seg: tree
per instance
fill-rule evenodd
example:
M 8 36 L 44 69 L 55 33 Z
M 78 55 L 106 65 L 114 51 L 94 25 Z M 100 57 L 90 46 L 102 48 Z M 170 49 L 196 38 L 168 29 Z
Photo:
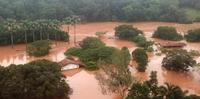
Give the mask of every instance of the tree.
M 143 72 L 145 72 L 147 64 L 148 64 L 148 56 L 145 50 L 140 48 L 135 49 L 132 53 L 132 56 L 134 60 L 138 63 L 138 68 L 137 66 L 138 71 Z
M 18 27 L 18 25 L 16 21 L 17 20 L 11 19 L 6 19 L 8 20 L 4 21 L 4 26 L 10 34 L 10 38 L 12 47 L 13 49 L 14 43 L 14 36 L 13 36 Z
M 100 61 L 98 64 L 102 67 L 100 67 L 101 70 L 102 71 L 97 73 L 96 77 L 98 80 L 102 89 L 103 93 L 108 93 L 110 92 L 119 94 L 123 99 L 125 97 L 125 93 L 126 91 L 133 82 L 133 77 L 132 79 L 131 72 L 129 70 L 128 65 L 130 61 L 130 56 L 129 52 L 127 48 L 123 48 L 120 50 L 118 50 L 114 52 L 111 59 L 112 59 L 112 64 L 105 64 L 104 61 Z
M 66 82 L 65 80 L 65 76 L 61 73 L 61 69 L 59 65 L 57 63 L 45 60 L 38 60 L 27 64 L 21 65 L 11 65 L 7 67 L 3 68 L 0 67 L 0 93 L 0 98 L 3 99 L 58 99 L 56 98 L 63 99 L 61 98 L 69 99 L 69 95 L 71 92 L 71 90 L 69 86 Z
M 191 16 L 195 18 L 198 13 L 188 15 L 187 12 L 188 13 L 187 9 L 197 10 L 198 11 L 200 7 L 199 6 L 200 4 L 198 0 L 160 0 L 141 0 L 119 0 L 115 1 L 111 0 L 103 0 L 99 1 L 95 0 L 84 0 L 80 1 L 74 0 L 61 0 L 63 1 L 57 0 L 36 0 L 21 0 L 13 1 L 11 4 L 10 1 L 0 0 L 0 14 L 1 12 L 0 18 L 3 19 L 10 18 L 14 18 L 18 20 L 28 19 L 32 20 L 41 19 L 55 19 L 62 20 L 67 17 L 69 17 L 75 15 L 79 15 L 83 20 L 88 22 L 101 21 L 126 21 L 130 22 L 141 21 L 154 21 L 183 22 L 192 20 L 193 22 L 193 18 L 188 17 Z
M 186 40 L 190 42 L 200 42 L 200 29 L 193 29 L 195 30 L 190 30 L 189 29 L 188 34 L 185 35 Z
M 177 41 L 181 40 L 184 38 L 179 34 L 178 34 L 176 29 L 173 27 L 164 26 L 160 26 L 160 28 L 159 26 L 155 32 L 154 32 L 153 36 L 154 38 L 158 38 L 166 40 L 170 40 Z
M 97 48 L 104 46 L 106 45 L 99 39 L 95 37 L 88 37 L 84 39 L 83 40 L 80 45 L 82 49 L 83 48 L 84 49 Z
M 133 84 L 126 98 L 127 99 L 197 99 L 200 97 L 196 95 L 189 95 L 188 96 L 187 91 L 183 91 L 179 86 L 171 85 L 172 84 L 165 83 L 165 85 L 158 86 L 157 77 L 156 72 L 151 72 L 150 79 L 141 83 L 139 82 L 133 83 Z
M 74 27 L 74 43 L 76 46 L 76 24 L 81 21 L 81 18 L 78 16 L 75 15 L 71 16 L 71 23 Z
M 69 34 L 70 28 L 71 23 L 72 25 L 72 18 L 70 17 L 66 17 L 63 22 L 63 24 L 66 24 L 67 26 L 67 31 Z
M 23 37 L 25 37 L 26 49 L 27 51 L 27 45 L 28 41 L 27 37 L 27 33 L 29 26 L 29 24 L 27 20 L 24 20 L 21 25 L 21 27 L 24 31 L 25 36 Z
M 166 58 L 165 56 L 162 62 L 162 66 L 169 70 L 180 71 L 186 71 L 190 68 L 188 67 L 194 67 L 192 66 L 196 64 L 196 62 L 190 54 L 191 53 L 189 53 L 185 50 L 181 50 L 181 49 L 179 50 L 174 50 L 167 53 Z
M 47 40 L 40 40 L 42 41 L 37 41 L 32 43 L 28 45 L 27 53 L 30 55 L 35 56 L 37 57 L 42 56 L 49 54 L 49 52 L 51 48 L 51 42 Z
M 148 51 L 152 51 L 149 49 L 154 49 L 152 48 L 153 42 L 154 41 L 148 41 L 146 37 L 143 35 L 139 35 L 137 36 L 133 38 L 132 37 L 132 41 L 136 43 L 138 45 L 136 46 L 142 47 L 146 50 Z
M 138 30 L 137 28 L 133 28 L 132 25 L 121 25 L 115 28 L 115 36 L 119 37 L 121 39 L 128 39 L 128 40 L 137 36 L 140 34 L 143 34 L 142 31 Z
M 26 45 L 28 42 L 33 42 L 37 40 L 44 39 L 58 40 L 63 41 L 69 41 L 69 37 L 68 33 L 61 30 L 60 28 L 61 26 L 60 21 L 52 20 L 38 20 L 34 21 L 26 20 L 17 21 L 12 19 L 8 19 L 6 22 L 6 20 L 1 23 L 0 24 L 0 35 L 1 39 L 0 40 L 0 44 L 8 45 L 11 44 L 24 43 L 25 41 Z M 56 34 L 56 38 L 55 36 Z
M 113 47 L 101 46 L 103 47 L 93 48 L 86 48 L 88 49 L 76 48 L 74 47 L 67 50 L 65 53 L 66 56 L 76 56 L 80 58 L 80 60 L 86 64 L 86 69 L 93 70 L 95 70 L 99 68 L 98 63 L 98 61 L 103 61 L 108 64 L 111 63 L 111 57 L 115 50 L 117 50 L 117 49 Z

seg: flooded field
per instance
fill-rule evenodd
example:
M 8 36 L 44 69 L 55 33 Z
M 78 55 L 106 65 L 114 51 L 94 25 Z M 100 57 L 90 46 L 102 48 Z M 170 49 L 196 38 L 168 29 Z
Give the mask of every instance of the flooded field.
M 131 53 L 136 47 L 134 43 L 122 40 L 113 39 L 114 33 L 114 29 L 117 25 L 124 24 L 131 24 L 144 32 L 145 36 L 155 41 L 161 41 L 159 40 L 150 38 L 154 30 L 159 26 L 171 26 L 176 27 L 178 31 L 182 33 L 195 28 L 200 28 L 200 23 L 188 24 L 167 23 L 161 22 L 148 22 L 130 23 L 108 22 L 104 22 L 100 23 L 91 23 L 81 24 L 77 26 L 77 42 L 88 36 L 95 36 L 95 32 L 100 31 L 107 31 L 106 37 L 101 38 L 103 42 L 110 46 L 114 46 L 115 47 L 120 48 L 125 46 L 129 48 Z M 182 88 L 189 91 L 190 93 L 194 93 L 200 95 L 200 74 L 192 72 L 184 73 L 180 73 L 169 71 L 164 70 L 161 66 L 162 59 L 164 56 L 151 55 L 147 70 L 145 73 L 139 73 L 135 70 L 134 65 L 131 69 L 133 76 L 139 80 L 143 80 L 147 79 L 151 71 L 157 71 L 159 84 L 163 84 L 164 82 L 168 82 L 172 84 L 178 85 Z M 67 76 L 67 81 L 70 85 L 73 90 L 73 94 L 71 95 L 71 99 L 117 99 L 116 95 L 111 94 L 109 95 L 103 95 L 99 86 L 98 87 L 98 82 L 95 78 L 94 72 L 86 71 L 82 69 L 75 70 L 62 72 Z M 37 59 L 41 59 L 45 58 L 56 62 L 61 60 L 65 57 L 63 53 L 70 47 L 74 46 L 73 41 L 73 29 L 71 26 L 70 31 L 70 44 L 63 42 L 57 42 L 53 47 L 50 54 L 47 56 L 38 58 L 27 56 L 25 50 L 25 44 L 19 45 L 15 45 L 13 50 L 10 46 L 4 46 L 0 47 L 0 65 L 5 66 L 12 64 L 23 64 Z M 187 43 L 186 49 L 190 50 L 191 49 L 200 51 L 200 43 Z M 63 30 L 67 30 L 67 26 L 63 26 Z M 200 63 L 200 58 L 196 58 Z

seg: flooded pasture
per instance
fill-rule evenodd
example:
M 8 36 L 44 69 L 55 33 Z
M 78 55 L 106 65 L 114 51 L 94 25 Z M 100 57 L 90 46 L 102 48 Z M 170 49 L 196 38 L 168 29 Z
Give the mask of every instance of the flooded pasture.
M 89 23 L 81 24 L 77 25 L 77 35 L 76 33 L 77 42 L 83 39 L 88 36 L 95 36 L 95 33 L 99 31 L 107 31 L 107 34 L 100 39 L 104 42 L 109 46 L 118 47 L 116 48 L 121 48 L 125 46 L 129 48 L 131 53 L 136 47 L 134 43 L 122 40 L 115 39 L 113 38 L 114 34 L 114 28 L 119 25 L 124 24 L 130 24 L 136 27 L 144 32 L 145 36 L 152 40 L 165 42 L 162 40 L 152 39 L 151 36 L 158 26 L 171 26 L 176 27 L 178 31 L 182 33 L 195 28 L 200 28 L 200 23 L 188 24 L 167 23 L 163 22 L 146 22 L 130 23 L 108 22 L 102 22 L 100 23 Z M 162 54 L 161 56 L 151 55 L 149 63 L 147 69 L 145 73 L 138 73 L 134 67 L 130 67 L 133 75 L 135 77 L 139 80 L 146 80 L 151 72 L 152 71 L 157 71 L 157 73 L 159 84 L 163 84 L 166 82 L 177 85 L 186 90 L 189 90 L 190 93 L 194 93 L 200 95 L 200 74 L 191 72 L 185 73 L 181 73 L 170 71 L 168 71 L 161 67 L 161 63 L 164 56 Z M 101 89 L 98 82 L 95 78 L 94 72 L 88 71 L 81 69 L 75 69 L 77 70 L 65 71 L 62 73 L 67 76 L 67 81 L 73 90 L 73 94 L 69 97 L 72 99 L 117 99 L 116 95 L 111 94 L 109 95 L 104 95 L 101 93 Z M 43 57 L 37 58 L 28 56 L 25 51 L 26 49 L 25 44 L 15 45 L 13 50 L 10 46 L 0 46 L 0 65 L 5 66 L 12 64 L 22 64 L 38 59 L 43 59 L 43 58 L 57 62 L 65 58 L 63 53 L 70 47 L 74 46 L 73 41 L 73 26 L 70 29 L 70 45 L 66 42 L 57 42 L 53 47 L 49 55 Z M 200 51 L 200 43 L 187 43 L 187 46 L 183 48 L 190 50 L 191 49 Z M 67 30 L 67 26 L 63 26 L 63 30 Z M 200 63 L 200 58 L 196 58 Z

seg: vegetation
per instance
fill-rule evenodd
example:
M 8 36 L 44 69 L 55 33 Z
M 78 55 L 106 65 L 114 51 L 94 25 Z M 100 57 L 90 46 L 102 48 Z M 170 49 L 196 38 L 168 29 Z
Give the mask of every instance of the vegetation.
M 195 21 L 196 20 L 188 19 L 187 12 L 186 8 L 191 8 L 197 10 L 198 10 L 200 5 L 198 0 L 114 0 L 116 1 L 110 0 L 61 0 L 63 1 L 57 0 L 16 0 L 11 2 L 10 0 L 4 1 L 6 0 L 0 0 L 0 10 L 1 16 L 0 14 L 0 19 L 10 18 L 14 18 L 18 20 L 27 19 L 33 19 L 31 20 L 40 19 L 56 19 L 61 20 L 68 16 L 75 15 L 79 15 L 83 19 L 86 21 L 151 21 L 169 21 L 187 23 L 191 21 Z
M 180 71 L 186 71 L 190 68 L 188 67 L 193 67 L 196 63 L 196 62 L 190 54 L 190 52 L 189 54 L 186 50 L 176 49 L 178 50 L 174 50 L 167 53 L 166 58 L 165 56 L 162 62 L 162 66 L 169 70 Z
M 47 40 L 40 40 L 42 41 L 37 41 L 32 43 L 28 45 L 27 51 L 29 55 L 36 56 L 36 57 L 43 56 L 49 54 L 49 52 L 51 48 L 51 42 Z
M 124 99 L 126 91 L 133 82 L 133 77 L 132 79 L 131 72 L 130 72 L 128 67 L 130 60 L 130 55 L 128 49 L 124 47 L 120 50 L 116 50 L 113 54 L 111 59 L 112 63 L 110 64 L 105 63 L 104 61 L 100 61 L 99 63 L 101 72 L 98 72 L 96 76 L 99 82 L 103 92 L 105 93 L 109 93 L 109 92 L 113 93 L 117 93 L 118 94 Z
M 130 90 L 129 89 L 128 97 L 127 95 L 126 99 L 199 99 L 200 97 L 200 96 L 192 95 L 187 95 L 187 91 L 183 91 L 180 87 L 173 85 L 171 85 L 167 83 L 165 85 L 159 86 L 158 85 L 157 77 L 156 72 L 152 72 L 150 78 L 150 80 L 145 81 L 142 83 L 138 82 L 133 84 Z
M 0 98 L 3 99 L 58 99 L 56 98 L 63 99 L 61 98 L 69 99 L 68 95 L 72 92 L 69 86 L 64 79 L 66 78 L 62 75 L 60 66 L 56 63 L 45 60 L 37 60 L 39 61 L 34 61 L 30 63 L 22 65 L 11 65 L 7 67 L 0 67 Z
M 155 43 L 151 41 L 148 41 L 146 37 L 143 35 L 139 35 L 135 37 L 131 40 L 137 44 L 137 46 L 142 47 L 146 50 L 150 52 L 154 51 L 153 50 L 153 47 L 151 46 Z
M 121 25 L 115 28 L 115 36 L 119 37 L 121 39 L 126 39 L 130 40 L 130 39 L 135 37 L 139 35 L 139 34 L 143 34 L 144 33 L 136 28 L 133 28 L 132 25 Z
M 200 29 L 193 29 L 195 30 L 190 30 L 189 29 L 188 34 L 185 35 L 186 40 L 190 42 L 200 42 Z
M 21 21 L 17 21 L 13 19 L 7 19 L 0 23 L 0 45 L 7 45 L 11 44 L 24 43 L 33 42 L 39 40 L 48 40 L 46 39 L 54 40 L 69 41 L 69 37 L 68 33 L 60 30 L 61 22 L 57 20 L 41 20 L 31 21 L 25 20 Z
M 99 39 L 95 37 L 88 37 L 86 38 L 82 41 L 80 45 L 82 47 L 80 48 L 87 49 L 92 49 L 105 46 L 105 44 Z
M 92 70 L 100 68 L 97 66 L 97 62 L 101 60 L 107 62 L 108 64 L 111 60 L 110 58 L 113 53 L 116 49 L 112 47 L 108 47 L 104 46 L 105 47 L 101 47 L 93 49 L 86 49 L 72 48 L 68 49 L 65 53 L 66 56 L 72 55 L 73 56 L 78 56 L 81 60 L 82 61 L 86 64 L 86 69 Z
M 153 36 L 154 38 L 158 38 L 166 40 L 170 40 L 177 41 L 181 40 L 184 38 L 177 32 L 176 28 L 172 27 L 164 26 L 160 26 L 160 28 L 159 26 L 155 32 L 154 32 Z
M 84 39 L 81 46 L 83 47 L 81 48 L 72 48 L 68 49 L 65 53 L 66 56 L 72 55 L 73 56 L 78 56 L 81 60 L 82 61 L 86 64 L 86 68 L 89 69 L 97 69 L 98 67 L 97 65 L 98 61 L 104 61 L 108 63 L 112 62 L 111 61 L 111 57 L 115 50 L 117 50 L 116 48 L 110 47 L 105 46 L 105 44 L 97 38 L 89 37 L 88 37 Z
M 100 38 L 106 34 L 108 32 L 106 31 L 101 32 L 103 31 L 98 31 L 100 32 L 96 32 L 95 35 L 99 38 Z
M 133 28 L 132 25 L 121 25 L 115 28 L 115 36 L 119 37 L 119 39 L 124 39 L 132 41 L 136 43 L 138 45 L 136 46 L 142 47 L 146 50 L 151 52 L 152 50 L 153 52 L 152 44 L 153 46 L 153 42 L 152 41 L 148 41 L 146 37 L 144 36 L 142 31 L 138 30 L 137 28 Z
M 143 72 L 145 72 L 147 64 L 148 64 L 148 56 L 145 50 L 140 48 L 138 48 L 132 52 L 132 56 L 134 60 L 138 63 L 138 68 L 137 66 L 138 71 Z

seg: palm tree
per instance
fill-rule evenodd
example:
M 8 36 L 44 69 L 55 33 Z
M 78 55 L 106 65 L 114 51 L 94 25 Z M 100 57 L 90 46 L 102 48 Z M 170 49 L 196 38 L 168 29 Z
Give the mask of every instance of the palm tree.
M 50 38 L 50 35 L 48 29 L 50 29 L 50 20 L 46 20 L 44 24 L 45 28 L 44 26 L 44 31 L 46 32 L 47 36 L 47 40 L 51 39 Z
M 63 22 L 63 24 L 66 24 L 67 26 L 67 31 L 69 34 L 70 28 L 71 23 L 72 25 L 72 18 L 70 17 L 66 17 Z
M 43 26 L 43 24 L 44 20 L 37 20 L 36 23 L 37 23 L 36 28 L 37 28 L 40 35 L 40 40 L 44 39 L 42 37 L 43 30 L 42 32 Z
M 33 43 L 35 40 L 35 33 L 34 29 L 35 31 L 36 22 L 31 21 L 29 22 L 30 30 L 32 33 Z
M 75 15 L 74 14 L 71 18 L 72 25 L 74 26 L 74 43 L 76 47 L 76 24 L 81 21 L 80 17 Z
M 59 30 L 62 24 L 61 23 L 61 22 L 55 19 L 53 20 L 51 20 L 51 28 L 54 30 Z M 57 33 L 55 33 L 55 38 L 56 44 L 57 46 Z
M 72 23 L 72 18 L 70 17 L 66 17 L 63 22 L 63 24 L 66 24 L 67 26 L 67 31 L 69 34 L 70 30 L 70 26 Z M 70 43 L 70 39 L 69 42 L 67 43 Z
M 4 26 L 10 34 L 11 35 L 10 39 L 11 37 L 11 43 L 13 49 L 14 47 L 14 38 L 13 34 L 16 30 L 18 26 L 17 22 L 15 21 L 17 20 L 11 19 L 6 19 L 6 21 L 4 21 Z
M 24 20 L 23 22 L 22 20 L 22 26 L 21 27 L 24 31 L 25 37 L 26 49 L 27 51 L 27 42 L 28 44 L 27 37 L 27 33 L 29 26 L 29 21 L 28 20 Z
M 170 83 L 165 83 L 165 86 L 161 86 L 160 88 L 160 92 L 162 92 L 163 96 L 165 96 L 166 99 L 173 99 L 171 98 L 176 99 L 183 99 L 183 97 L 185 97 L 187 93 L 187 91 L 183 91 L 180 87 L 174 85 L 168 84 Z

